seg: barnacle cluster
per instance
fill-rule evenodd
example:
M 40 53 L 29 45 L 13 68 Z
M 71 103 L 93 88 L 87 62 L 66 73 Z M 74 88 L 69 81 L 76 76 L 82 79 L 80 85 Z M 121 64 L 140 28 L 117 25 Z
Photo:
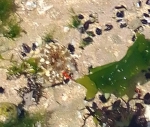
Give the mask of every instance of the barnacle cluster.
M 64 81 L 65 80 L 65 76 L 63 74 L 64 72 L 69 75 L 70 74 L 77 70 L 76 63 L 72 56 L 71 55 L 69 51 L 65 46 L 61 45 L 58 43 L 48 43 L 50 44 L 46 44 L 36 49 L 33 56 L 31 57 L 35 58 L 38 64 L 38 65 L 42 70 L 43 71 L 37 74 L 39 74 L 39 78 L 40 76 L 45 84 L 46 83 L 53 85 L 53 84 L 57 84 Z
M 66 47 L 58 43 L 47 43 L 49 44 L 44 43 L 44 44 L 40 46 L 36 46 L 36 44 L 32 44 L 32 47 L 31 47 L 24 43 L 23 42 L 21 52 L 22 58 L 23 58 L 21 63 L 17 65 L 18 64 L 15 64 L 8 69 L 8 74 L 12 76 L 17 76 L 17 77 L 23 74 L 23 75 L 27 76 L 31 75 L 35 75 L 39 78 L 37 78 L 38 82 L 44 85 L 52 86 L 55 85 L 63 83 L 66 79 L 70 79 L 72 75 L 77 69 L 77 67 L 76 62 L 71 53 Z

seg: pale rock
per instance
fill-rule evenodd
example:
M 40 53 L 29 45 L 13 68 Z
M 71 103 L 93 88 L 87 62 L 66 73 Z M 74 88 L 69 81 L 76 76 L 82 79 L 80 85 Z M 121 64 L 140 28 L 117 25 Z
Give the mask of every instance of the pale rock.
M 68 27 L 64 27 L 64 31 L 65 33 L 69 32 L 70 28 Z
M 37 2 L 31 1 L 27 1 L 25 5 L 25 8 L 30 11 L 34 10 L 37 6 L 36 3 Z

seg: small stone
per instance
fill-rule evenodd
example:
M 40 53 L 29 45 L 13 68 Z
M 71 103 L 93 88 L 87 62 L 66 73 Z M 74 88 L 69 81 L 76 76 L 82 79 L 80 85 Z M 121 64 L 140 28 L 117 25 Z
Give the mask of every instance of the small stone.
M 150 104 L 150 93 L 147 93 L 145 94 L 143 100 L 144 98 L 144 103 L 146 104 Z
M 85 30 L 85 31 L 89 28 L 89 24 L 91 24 L 91 21 L 89 20 L 85 22 L 83 26 Z
M 74 46 L 73 45 L 69 43 L 68 45 L 68 49 L 70 52 L 70 53 L 74 54 L 75 50 Z
M 31 49 L 27 44 L 23 43 L 22 46 L 23 49 L 25 53 L 30 53 Z
M 100 95 L 99 98 L 103 103 L 106 103 L 107 101 L 104 95 Z
M 47 65 L 51 63 L 48 61 L 45 62 Z
M 143 13 L 143 16 L 146 17 L 150 17 L 147 13 Z
M 78 19 L 84 19 L 84 16 L 82 14 L 78 14 Z
M 127 8 L 123 5 L 119 5 L 121 6 L 116 6 L 115 9 L 125 9 Z
M 142 2 L 140 0 L 139 2 L 138 0 L 137 5 L 138 8 L 142 6 Z
M 136 36 L 134 34 L 132 37 L 132 38 L 133 43 L 136 39 Z
M 42 58 L 40 60 L 41 63 L 45 62 L 45 60 L 46 59 Z
M 108 31 L 112 29 L 114 27 L 110 24 L 106 24 L 105 26 L 107 27 L 103 30 L 105 31 Z
M 120 18 L 123 18 L 124 16 L 124 11 L 120 11 L 116 13 L 116 16 Z
M 36 43 L 32 43 L 32 50 L 35 51 L 37 47 Z
M 101 35 L 102 34 L 102 30 L 100 28 L 96 28 L 96 33 L 97 35 Z
M 0 93 L 4 93 L 5 89 L 4 91 L 4 88 L 0 87 Z
M 21 51 L 21 55 L 24 57 L 28 56 L 25 54 L 27 53 L 22 52 Z
M 147 24 L 148 23 L 146 19 L 142 19 L 141 22 L 143 24 Z
M 123 28 L 127 26 L 127 24 L 125 23 L 121 23 L 120 26 L 120 28 Z
M 70 28 L 68 27 L 64 27 L 64 31 L 65 33 L 69 32 Z

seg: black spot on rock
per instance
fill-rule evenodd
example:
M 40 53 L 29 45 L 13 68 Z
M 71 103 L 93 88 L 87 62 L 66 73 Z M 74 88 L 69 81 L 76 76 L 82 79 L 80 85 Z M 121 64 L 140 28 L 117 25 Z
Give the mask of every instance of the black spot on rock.
M 89 27 L 89 23 L 90 25 L 89 21 L 86 21 L 83 26 L 84 26 L 84 28 L 86 31 Z
M 21 51 L 21 55 L 24 57 L 28 56 L 25 54 L 27 53 L 22 52 Z
M 116 13 L 116 16 L 120 18 L 123 18 L 124 16 L 124 11 L 120 11 Z
M 141 19 L 141 23 L 143 24 L 147 24 L 148 23 L 146 19 Z
M 25 53 L 30 53 L 31 49 L 27 44 L 23 43 L 22 46 L 23 49 Z
M 114 27 L 110 24 L 106 24 L 105 26 L 107 27 L 103 30 L 105 31 L 108 31 L 112 29 Z
M 35 51 L 37 47 L 38 46 L 34 43 L 32 43 L 32 50 Z
M 136 39 L 136 36 L 134 34 L 132 37 L 132 38 L 133 43 Z
M 147 93 L 145 94 L 143 100 L 144 98 L 144 103 L 146 104 L 150 104 L 150 93 Z
M 96 30 L 95 30 L 97 35 L 101 35 L 102 34 L 102 30 L 100 28 L 96 28 Z
M 82 14 L 78 14 L 78 19 L 84 19 L 84 16 Z
M 146 17 L 150 17 L 147 13 L 143 13 L 143 16 Z
M 146 73 L 145 76 L 146 79 L 150 79 L 150 73 Z
M 121 6 L 115 6 L 115 9 L 125 9 L 127 8 L 123 5 L 119 5 Z
M 68 45 L 68 49 L 70 52 L 70 53 L 74 54 L 75 50 L 74 46 L 73 45 L 69 43 Z
M 4 91 L 4 88 L 0 87 L 0 93 L 4 93 L 5 89 Z
M 121 28 L 127 27 L 127 24 L 125 23 L 121 23 L 120 25 L 120 29 Z
M 99 95 L 99 99 L 104 103 L 108 102 L 107 101 L 107 100 L 104 95 Z

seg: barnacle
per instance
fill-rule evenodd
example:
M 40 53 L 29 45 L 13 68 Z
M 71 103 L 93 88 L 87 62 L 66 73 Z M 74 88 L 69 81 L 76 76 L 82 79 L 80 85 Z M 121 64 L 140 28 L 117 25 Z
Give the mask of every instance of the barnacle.
M 36 58 L 37 62 L 38 62 L 38 66 L 41 67 L 42 71 L 43 72 L 39 73 L 40 77 L 42 76 L 42 78 L 46 84 L 47 83 L 50 82 L 52 85 L 55 84 L 59 83 L 63 81 L 65 77 L 63 76 L 63 72 L 70 74 L 77 70 L 76 66 L 76 62 L 75 61 L 66 47 L 61 45 L 58 43 L 48 43 L 50 44 L 45 44 L 45 45 L 38 49 L 37 49 L 38 54 L 34 53 L 36 54 L 32 57 Z

